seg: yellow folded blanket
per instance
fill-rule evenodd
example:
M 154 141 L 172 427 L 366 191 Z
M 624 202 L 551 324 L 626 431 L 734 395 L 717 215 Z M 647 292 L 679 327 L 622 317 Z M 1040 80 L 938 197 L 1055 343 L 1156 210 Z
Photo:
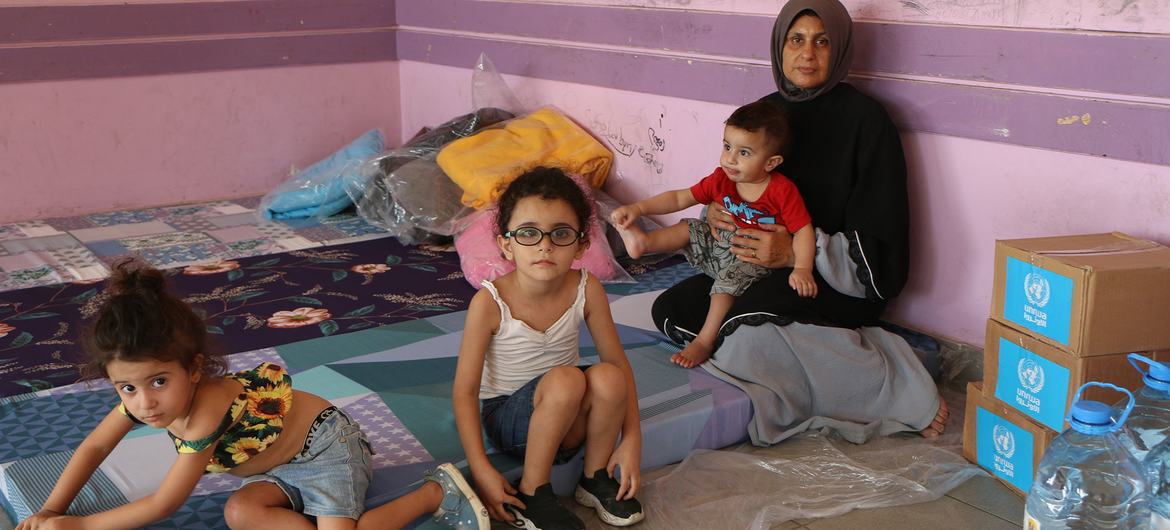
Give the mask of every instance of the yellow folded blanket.
M 558 167 L 569 173 L 581 174 L 593 188 L 600 188 L 604 183 L 612 163 L 612 152 L 568 118 L 551 108 L 544 107 L 526 116 L 508 121 L 502 126 L 482 130 L 471 136 L 451 142 L 438 153 L 437 164 L 463 190 L 462 203 L 478 210 L 495 203 L 506 186 L 522 173 L 536 166 L 549 166 Z

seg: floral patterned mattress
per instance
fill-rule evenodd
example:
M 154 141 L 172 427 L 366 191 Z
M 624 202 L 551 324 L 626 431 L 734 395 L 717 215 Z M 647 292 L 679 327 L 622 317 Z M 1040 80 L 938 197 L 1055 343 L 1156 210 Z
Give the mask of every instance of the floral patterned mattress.
M 384 503 L 417 487 L 423 471 L 445 461 L 466 467 L 451 411 L 450 392 L 470 287 L 458 274 L 454 254 L 402 246 L 385 239 L 314 250 L 228 261 L 214 265 L 172 271 L 172 283 L 204 312 L 210 329 L 225 336 L 225 343 L 252 345 L 230 357 L 232 370 L 254 367 L 264 360 L 287 366 L 296 388 L 320 394 L 356 417 L 374 448 L 374 480 L 366 500 L 369 506 Z M 20 317 L 0 340 L 0 348 L 11 345 L 13 335 L 20 343 L 16 350 L 33 347 L 44 362 L 0 350 L 0 366 L 16 367 L 22 380 L 5 380 L 8 397 L 0 400 L 0 504 L 14 521 L 26 517 L 40 507 L 77 444 L 118 401 L 108 383 L 68 384 L 78 320 L 92 311 L 100 295 L 93 284 L 38 287 L 36 301 L 25 290 L 0 302 Z M 681 460 L 693 449 L 722 447 L 745 439 L 752 406 L 744 393 L 700 370 L 685 370 L 668 362 L 676 349 L 649 322 L 649 307 L 660 290 L 695 272 L 688 264 L 675 262 L 637 276 L 639 283 L 607 286 L 619 334 L 632 363 L 638 385 L 644 440 L 643 467 L 652 468 Z M 90 513 L 140 498 L 156 490 L 176 453 L 164 431 L 139 426 L 107 459 L 71 508 L 75 513 Z M 224 528 L 223 504 L 240 481 L 229 474 L 206 475 L 183 509 L 154 528 Z M 580 472 L 580 454 L 577 459 L 554 469 L 554 489 L 566 495 Z M 491 456 L 496 465 L 518 478 L 520 462 L 502 455 Z M 582 357 L 586 363 L 597 360 L 590 338 L 583 330 Z

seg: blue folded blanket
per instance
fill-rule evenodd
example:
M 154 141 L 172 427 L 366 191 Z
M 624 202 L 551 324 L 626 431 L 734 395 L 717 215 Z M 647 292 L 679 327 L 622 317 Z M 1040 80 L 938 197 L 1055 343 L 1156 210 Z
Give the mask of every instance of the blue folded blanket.
M 363 178 L 361 169 L 364 162 L 380 154 L 385 148 L 384 139 L 380 131 L 374 129 L 365 133 L 346 146 L 324 159 L 301 171 L 265 196 L 261 202 L 261 212 L 266 219 L 288 219 L 329 216 L 348 207 L 353 202 L 346 192 L 347 183 L 358 181 Z

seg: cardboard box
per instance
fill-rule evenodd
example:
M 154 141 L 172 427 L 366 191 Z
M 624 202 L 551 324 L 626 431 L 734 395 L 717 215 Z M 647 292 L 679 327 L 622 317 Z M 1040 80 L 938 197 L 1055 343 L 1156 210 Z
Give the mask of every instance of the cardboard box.
M 1044 451 L 1055 437 L 1056 433 L 1030 420 L 1025 416 L 997 400 L 985 397 L 981 383 L 968 384 L 964 428 L 963 454 L 970 461 L 984 468 L 1019 494 L 1026 495 Z
M 1087 357 L 1078 357 L 989 318 L 984 353 L 984 376 L 983 387 L 985 397 L 995 398 L 1050 429 L 1060 432 L 1068 426 L 1065 419 L 1076 390 L 1086 382 L 1093 381 L 1110 383 L 1135 391 L 1142 386 L 1141 374 L 1129 363 L 1126 352 Z M 1124 398 L 1121 394 L 1111 390 L 1094 387 L 1086 390 L 1085 398 L 1112 404 Z M 1158 361 L 1170 361 L 1170 351 L 1161 350 L 1141 353 Z
M 1165 320 L 1170 311 L 1170 249 L 1157 243 L 1134 238 L 1118 233 L 997 241 L 994 286 L 991 317 L 1017 329 L 1028 332 L 1075 355 L 1086 356 L 1170 348 L 1170 327 Z

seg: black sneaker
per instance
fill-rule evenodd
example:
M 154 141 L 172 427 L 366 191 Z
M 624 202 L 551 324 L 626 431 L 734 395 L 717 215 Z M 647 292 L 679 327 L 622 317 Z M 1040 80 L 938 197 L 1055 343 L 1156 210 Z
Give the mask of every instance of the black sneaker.
M 552 489 L 551 484 L 547 483 L 535 489 L 534 495 L 528 496 L 519 491 L 515 496 L 527 506 L 523 509 L 510 505 L 506 505 L 516 518 L 514 526 L 518 528 L 524 528 L 528 530 L 584 530 L 584 523 L 574 514 L 559 502 Z
M 575 500 L 583 506 L 594 508 L 601 520 L 609 525 L 618 526 L 629 526 L 644 520 L 644 515 L 640 502 L 635 499 L 615 500 L 621 484 L 603 470 L 598 470 L 592 478 L 582 476 L 575 492 Z

